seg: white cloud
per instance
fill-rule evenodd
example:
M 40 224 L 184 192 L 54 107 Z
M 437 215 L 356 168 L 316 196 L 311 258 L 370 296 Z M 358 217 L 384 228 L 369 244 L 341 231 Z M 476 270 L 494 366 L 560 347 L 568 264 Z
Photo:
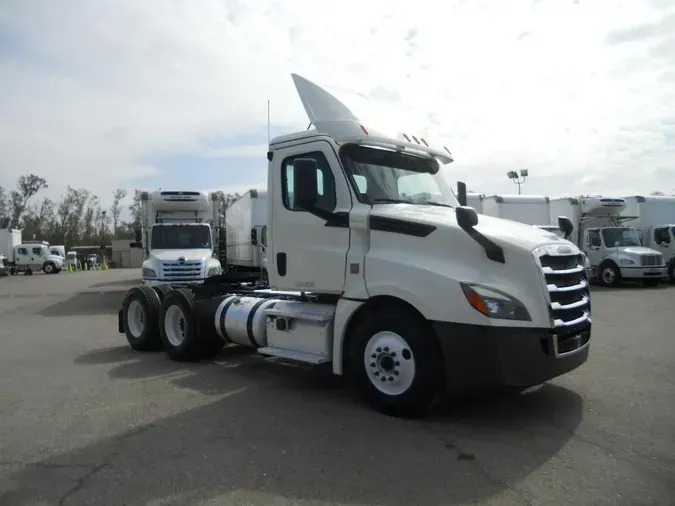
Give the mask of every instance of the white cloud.
M 667 16 L 668 2 L 649 0 L 629 2 L 572 0 L 453 2 L 392 2 L 386 11 L 378 2 L 345 0 L 335 7 L 318 8 L 316 0 L 244 2 L 220 0 L 69 1 L 7 0 L 0 12 L 0 111 L 0 184 L 9 185 L 23 172 L 38 172 L 49 180 L 56 195 L 66 183 L 89 187 L 103 196 L 113 186 L 133 187 L 137 179 L 160 170 L 144 161 L 154 156 L 190 152 L 213 156 L 249 156 L 266 147 L 252 145 L 219 149 L 203 146 L 200 140 L 265 130 L 268 98 L 271 102 L 274 125 L 305 129 L 307 121 L 288 74 L 295 72 L 335 90 L 352 90 L 380 101 L 371 111 L 388 111 L 387 122 L 399 121 L 420 132 L 432 128 L 456 155 L 448 179 L 465 179 L 471 188 L 487 191 L 513 191 L 504 172 L 527 167 L 532 175 L 523 190 L 544 193 L 633 193 L 675 187 L 675 56 L 672 50 L 675 18 Z

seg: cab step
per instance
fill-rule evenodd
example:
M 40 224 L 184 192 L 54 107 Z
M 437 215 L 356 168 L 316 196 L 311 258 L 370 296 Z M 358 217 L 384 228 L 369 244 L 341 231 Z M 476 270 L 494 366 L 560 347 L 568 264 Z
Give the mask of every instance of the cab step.
M 259 354 L 270 357 L 273 357 L 291 361 L 315 365 L 330 363 L 330 359 L 326 356 L 286 349 L 270 347 L 262 347 L 257 350 Z

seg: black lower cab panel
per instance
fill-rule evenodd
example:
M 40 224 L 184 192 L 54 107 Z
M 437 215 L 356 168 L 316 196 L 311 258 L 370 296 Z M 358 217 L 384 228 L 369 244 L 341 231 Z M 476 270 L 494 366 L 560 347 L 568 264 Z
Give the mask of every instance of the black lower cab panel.
M 451 391 L 462 391 L 485 390 L 507 386 L 524 387 L 538 385 L 577 368 L 586 362 L 590 348 L 591 326 L 589 322 L 555 332 L 547 328 L 522 328 L 482 326 L 442 322 L 431 322 L 439 339 L 444 359 L 447 388 Z

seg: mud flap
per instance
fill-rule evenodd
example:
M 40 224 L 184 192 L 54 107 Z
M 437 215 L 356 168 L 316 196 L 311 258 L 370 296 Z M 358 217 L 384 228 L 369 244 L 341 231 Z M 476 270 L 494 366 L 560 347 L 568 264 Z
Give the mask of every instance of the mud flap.
M 118 313 L 118 332 L 123 334 L 125 333 L 124 329 L 123 314 L 123 310 L 121 309 Z

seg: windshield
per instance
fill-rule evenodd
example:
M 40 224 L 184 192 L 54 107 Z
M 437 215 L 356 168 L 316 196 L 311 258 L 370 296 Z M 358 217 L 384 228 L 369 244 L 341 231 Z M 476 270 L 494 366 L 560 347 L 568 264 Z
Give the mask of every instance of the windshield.
M 151 243 L 151 249 L 211 249 L 211 235 L 209 226 L 199 225 L 156 225 L 152 227 Z
M 606 247 L 613 247 L 617 245 L 621 247 L 630 246 L 641 246 L 641 242 L 637 230 L 632 228 L 620 227 L 615 228 L 606 228 L 602 229 L 602 236 Z
M 370 204 L 380 204 L 396 202 L 404 202 L 414 204 L 431 204 L 457 206 L 458 202 L 441 174 L 436 160 L 388 150 L 354 145 L 345 145 L 340 152 L 342 162 L 348 174 L 354 181 L 361 201 Z

